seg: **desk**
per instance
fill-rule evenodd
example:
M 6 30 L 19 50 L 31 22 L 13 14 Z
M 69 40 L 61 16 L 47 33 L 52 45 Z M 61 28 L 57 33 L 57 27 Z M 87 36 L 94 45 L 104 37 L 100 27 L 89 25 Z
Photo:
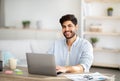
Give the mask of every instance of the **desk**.
M 73 81 L 68 79 L 64 76 L 63 77 L 64 74 L 56 76 L 58 77 L 54 76 L 50 76 L 38 75 L 29 74 L 27 70 L 27 68 L 20 67 L 19 69 L 23 70 L 23 74 L 22 75 L 18 75 L 14 73 L 10 75 L 11 74 L 5 74 L 3 70 L 3 72 L 0 72 L 0 81 Z M 112 77 L 111 80 L 106 80 L 109 81 L 114 81 L 114 80 Z

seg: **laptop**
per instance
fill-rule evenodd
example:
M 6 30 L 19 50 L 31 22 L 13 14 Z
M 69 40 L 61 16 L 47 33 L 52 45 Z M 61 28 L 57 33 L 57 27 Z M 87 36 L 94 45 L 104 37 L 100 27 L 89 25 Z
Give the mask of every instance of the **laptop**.
M 58 76 L 56 75 L 62 73 L 60 72 L 57 73 L 56 70 L 55 58 L 54 55 L 50 54 L 45 54 L 31 53 L 26 53 L 26 56 L 28 68 L 28 72 L 31 74 L 38 74 L 43 75 L 54 76 Z

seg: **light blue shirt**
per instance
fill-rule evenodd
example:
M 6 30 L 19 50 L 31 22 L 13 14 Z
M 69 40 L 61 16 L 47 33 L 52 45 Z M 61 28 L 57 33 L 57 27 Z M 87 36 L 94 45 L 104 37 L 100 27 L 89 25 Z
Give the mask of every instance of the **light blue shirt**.
M 56 40 L 53 45 L 51 49 L 48 50 L 49 55 L 50 54 L 54 54 L 56 62 L 56 65 L 65 66 L 66 66 L 67 59 L 68 60 L 69 60 L 69 64 L 70 66 L 74 66 L 79 64 L 83 66 L 84 68 L 84 72 L 89 72 L 89 70 L 92 64 L 93 60 L 93 50 L 92 46 L 87 40 L 77 37 L 77 39 L 75 41 L 72 45 L 70 49 L 70 51 L 68 51 L 68 47 L 66 43 L 66 39 L 65 38 L 60 40 Z M 69 59 L 66 58 L 68 58 L 68 53 L 69 55 Z

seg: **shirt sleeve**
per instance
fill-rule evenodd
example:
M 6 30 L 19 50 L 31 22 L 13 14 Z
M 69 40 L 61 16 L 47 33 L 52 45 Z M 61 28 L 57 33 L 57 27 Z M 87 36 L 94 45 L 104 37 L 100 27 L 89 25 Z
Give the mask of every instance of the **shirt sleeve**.
M 91 44 L 91 43 L 86 40 L 82 45 L 83 49 L 82 47 L 82 51 L 83 51 L 80 59 L 80 63 L 83 67 L 84 68 L 84 72 L 89 72 L 89 70 L 92 64 L 93 60 L 93 48 Z

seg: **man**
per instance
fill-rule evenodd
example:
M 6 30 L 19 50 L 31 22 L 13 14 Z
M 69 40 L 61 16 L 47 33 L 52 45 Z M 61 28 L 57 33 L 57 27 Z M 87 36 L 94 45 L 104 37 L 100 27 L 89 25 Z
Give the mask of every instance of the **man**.
M 76 33 L 78 29 L 77 20 L 75 16 L 71 14 L 69 14 L 62 16 L 62 18 L 60 19 L 60 23 L 62 27 L 62 32 L 65 38 L 60 40 L 55 41 L 52 47 L 48 52 L 50 54 L 54 54 L 57 66 L 56 65 L 56 70 L 59 72 L 65 72 L 70 73 L 77 72 L 81 73 L 85 72 L 89 72 L 89 70 L 93 60 L 93 49 L 91 44 L 86 40 L 78 37 L 78 35 Z

